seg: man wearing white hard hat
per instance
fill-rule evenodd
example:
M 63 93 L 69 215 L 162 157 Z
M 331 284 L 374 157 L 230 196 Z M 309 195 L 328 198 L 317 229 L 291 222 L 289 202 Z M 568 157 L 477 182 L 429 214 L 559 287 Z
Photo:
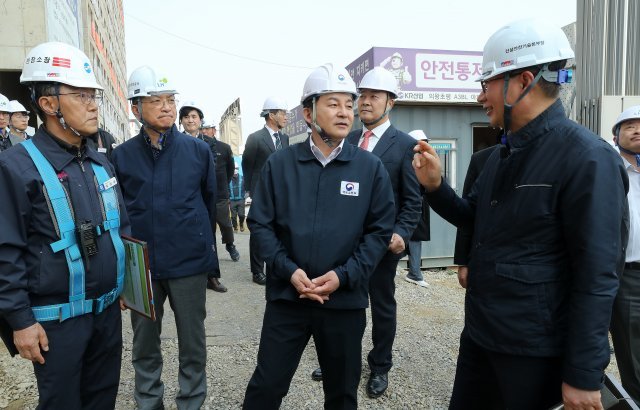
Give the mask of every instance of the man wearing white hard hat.
M 301 100 L 305 120 L 313 133 L 306 141 L 278 151 L 269 157 L 262 171 L 261 180 L 255 189 L 248 220 L 249 228 L 260 244 L 260 255 L 267 263 L 266 305 L 256 368 L 248 385 L 243 406 L 244 410 L 274 410 L 280 407 L 309 338 L 313 336 L 320 364 L 323 370 L 324 409 L 357 409 L 357 391 L 361 375 L 362 339 L 366 323 L 367 292 L 369 277 L 385 251 L 391 237 L 394 217 L 393 195 L 388 175 L 379 159 L 345 141 L 354 119 L 353 107 L 356 96 L 355 84 L 345 69 L 326 64 L 312 71 L 305 83 Z
M 640 105 L 628 108 L 621 113 L 613 127 L 614 142 L 618 148 L 629 178 L 629 190 L 627 198 L 629 205 L 629 239 L 625 254 L 625 262 L 620 281 L 620 286 L 614 306 L 611 324 L 611 333 L 618 367 L 623 387 L 635 402 L 640 406 Z
M 29 116 L 30 112 L 17 100 L 11 100 L 9 103 L 9 110 L 10 114 L 9 123 L 9 135 L 12 145 L 16 145 L 30 138 L 26 132 L 28 125 Z
M 389 175 L 394 195 L 394 206 L 395 221 L 392 235 L 387 251 L 371 276 L 369 284 L 372 324 L 372 338 L 373 346 L 367 357 L 370 373 L 367 385 L 367 395 L 371 398 L 377 398 L 385 392 L 388 386 L 388 373 L 392 366 L 392 346 L 395 338 L 397 321 L 396 315 L 395 284 L 396 269 L 400 258 L 406 254 L 406 245 L 411 238 L 421 216 L 422 202 L 419 183 L 411 166 L 415 139 L 394 127 L 390 122 L 389 115 L 398 96 L 396 79 L 390 72 L 380 67 L 375 67 L 364 76 L 358 88 L 360 95 L 357 102 L 360 119 L 364 128 L 350 132 L 347 142 L 380 157 Z M 311 374 L 313 379 L 319 379 L 318 370 Z
M 289 136 L 281 131 L 287 123 L 287 105 L 283 98 L 272 96 L 265 100 L 260 116 L 265 119 L 265 126 L 248 136 L 242 156 L 243 175 L 245 179 L 245 186 L 248 196 L 253 197 L 253 193 L 258 185 L 262 168 L 268 157 L 273 153 L 289 146 Z M 249 251 L 250 261 L 250 266 L 253 282 L 263 286 L 266 282 L 264 271 L 264 261 L 259 259 L 257 250 L 259 245 L 251 234 Z
M 133 114 L 143 124 L 139 134 L 120 145 L 113 151 L 112 158 L 122 189 L 125 202 L 130 215 L 133 236 L 148 243 L 156 322 L 134 312 L 130 313 L 133 333 L 132 363 L 135 373 L 134 398 L 139 409 L 152 409 L 163 408 L 164 385 L 161 379 L 162 365 L 161 334 L 165 303 L 168 298 L 177 327 L 179 357 L 178 391 L 175 399 L 178 410 L 202 408 L 207 393 L 206 372 L 206 337 L 204 328 L 207 274 L 218 269 L 218 259 L 214 245 L 216 182 L 214 159 L 208 145 L 203 141 L 179 132 L 175 124 L 177 113 L 176 91 L 170 77 L 149 66 L 142 66 L 132 71 L 128 83 L 128 96 Z
M 11 147 L 12 144 L 9 138 L 9 133 L 8 128 L 10 115 L 9 108 L 9 100 L 5 95 L 0 94 L 0 152 L 4 151 Z
M 115 172 L 105 157 L 87 146 L 86 139 L 97 132 L 99 108 L 102 98 L 102 88 L 96 81 L 90 61 L 83 52 L 67 44 L 52 42 L 38 45 L 27 54 L 19 82 L 29 88 L 32 108 L 44 123 L 31 138 L 0 154 L 0 196 L 3 200 L 0 216 L 0 332 L 12 351 L 33 362 L 39 395 L 38 409 L 114 409 L 119 384 L 122 347 L 121 313 L 118 299 L 124 285 L 125 250 L 120 235 L 130 233 L 128 218 Z M 5 339 L 8 324 L 11 337 Z
M 626 211 L 627 173 L 618 155 L 610 145 L 585 128 L 568 119 L 558 98 L 561 84 L 571 80 L 571 71 L 564 68 L 574 54 L 563 31 L 540 20 L 522 20 L 504 26 L 491 36 L 484 47 L 479 102 L 483 105 L 491 125 L 503 129 L 503 147 L 491 154 L 468 196 L 461 198 L 442 180 L 440 161 L 434 149 L 424 142 L 418 142 L 414 164 L 420 182 L 427 189 L 430 206 L 445 219 L 458 226 L 473 226 L 473 248 L 470 255 L 465 304 L 465 326 L 461 335 L 457 366 L 450 409 L 467 409 L 482 405 L 518 409 L 546 409 L 562 401 L 566 409 L 602 409 L 600 391 L 609 359 L 608 329 L 618 284 L 619 263 L 626 241 L 623 217 Z

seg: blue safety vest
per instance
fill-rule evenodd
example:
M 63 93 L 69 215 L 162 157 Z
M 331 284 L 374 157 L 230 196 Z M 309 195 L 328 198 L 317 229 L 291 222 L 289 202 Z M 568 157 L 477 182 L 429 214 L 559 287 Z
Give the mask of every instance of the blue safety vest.
M 54 252 L 64 251 L 69 271 L 69 302 L 55 305 L 32 307 L 36 321 L 64 320 L 92 312 L 99 314 L 119 297 L 123 288 L 125 265 L 125 254 L 124 245 L 119 233 L 120 222 L 117 195 L 114 186 L 104 186 L 110 178 L 103 166 L 91 163 L 98 185 L 106 218 L 101 227 L 96 228 L 98 236 L 108 231 L 113 243 L 117 259 L 117 287 L 95 299 L 85 299 L 85 270 L 80 250 L 77 243 L 75 222 L 70 207 L 71 203 L 55 171 L 51 165 L 30 139 L 22 143 L 33 161 L 44 183 L 53 211 L 53 216 L 59 229 L 60 240 L 49 244 Z

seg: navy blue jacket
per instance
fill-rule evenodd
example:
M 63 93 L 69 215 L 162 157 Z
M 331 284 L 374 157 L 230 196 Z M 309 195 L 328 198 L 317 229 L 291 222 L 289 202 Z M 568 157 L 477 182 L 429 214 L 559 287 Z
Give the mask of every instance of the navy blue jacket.
M 416 142 L 414 138 L 390 125 L 378 142 L 371 153 L 379 157 L 387 171 L 389 175 L 393 190 L 395 206 L 395 223 L 393 231 L 402 237 L 407 246 L 422 214 L 422 195 L 418 181 L 412 166 L 413 152 Z M 351 132 L 348 136 L 348 141 L 355 146 L 359 145 L 358 141 L 362 134 L 362 128 Z M 384 258 L 400 259 L 405 253 L 396 255 L 389 251 Z
M 64 252 L 53 253 L 49 244 L 59 240 L 44 193 L 42 179 L 27 151 L 19 144 L 0 154 L 0 197 L 2 201 L 0 208 L 0 315 L 4 316 L 14 330 L 21 330 L 36 323 L 31 307 L 69 302 L 69 272 Z M 113 168 L 108 162 L 105 156 L 87 147 L 81 162 L 72 154 L 60 146 L 49 134 L 43 126 L 33 136 L 33 142 L 52 165 L 71 199 L 76 222 L 90 220 L 95 226 L 105 221 L 91 162 L 102 165 L 110 176 L 115 176 Z M 97 236 L 98 253 L 89 258 L 89 267 L 86 271 L 86 299 L 96 298 L 115 288 L 117 275 L 116 256 L 110 235 Z M 130 234 L 128 220 L 119 186 L 116 186 L 120 208 L 121 234 Z
M 358 309 L 368 307 L 368 287 L 369 277 L 387 249 L 392 233 L 394 218 L 393 195 L 388 175 L 378 158 L 345 142 L 341 153 L 324 168 L 311 152 L 309 139 L 302 143 L 277 151 L 268 158 L 263 168 L 247 220 L 250 229 L 259 244 L 259 254 L 267 263 L 266 297 L 268 301 L 287 300 L 325 308 L 342 309 Z M 334 270 L 340 280 L 340 286 L 323 305 L 301 298 L 289 280 L 297 268 L 304 270 L 310 279 Z
M 189 276 L 201 273 L 214 271 L 218 267 L 217 256 L 213 250 L 214 238 L 216 183 L 215 167 L 209 146 L 202 140 L 180 133 L 174 125 L 164 140 L 164 146 L 158 158 L 154 160 L 151 150 L 142 133 L 120 145 L 113 151 L 112 158 L 121 187 L 131 222 L 132 236 L 148 243 L 152 278 L 156 280 Z
M 613 302 L 618 289 L 617 262 L 624 246 L 623 216 L 627 205 L 628 177 L 620 157 L 607 142 L 565 117 L 562 104 L 557 100 L 553 105 L 518 131 L 509 136 L 508 146 L 495 151 L 483 169 L 466 200 L 457 197 L 452 189 L 444 183 L 428 196 L 431 207 L 447 220 L 459 226 L 474 224 L 474 229 L 465 306 L 465 326 L 471 338 L 486 349 L 507 354 L 541 357 L 563 357 L 563 380 L 574 387 L 590 390 L 599 389 L 609 358 L 608 331 Z

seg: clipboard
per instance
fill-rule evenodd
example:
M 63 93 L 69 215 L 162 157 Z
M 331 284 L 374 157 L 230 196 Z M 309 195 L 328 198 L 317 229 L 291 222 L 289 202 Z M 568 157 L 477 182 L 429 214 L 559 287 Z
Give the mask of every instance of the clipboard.
M 640 410 L 640 409 L 630 397 L 619 381 L 611 374 L 605 374 L 604 384 L 601 390 L 601 401 L 604 409 L 607 410 Z M 549 410 L 560 410 L 564 409 L 563 403 L 560 403 Z
M 154 321 L 155 321 L 155 314 L 151 276 L 147 244 L 146 242 L 125 235 L 121 235 L 125 249 L 125 274 L 122 294 L 121 297 L 126 307 Z

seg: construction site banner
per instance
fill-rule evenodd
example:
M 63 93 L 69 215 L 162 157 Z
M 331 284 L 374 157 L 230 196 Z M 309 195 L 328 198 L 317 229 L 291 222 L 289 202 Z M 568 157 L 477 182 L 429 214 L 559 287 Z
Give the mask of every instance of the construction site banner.
M 355 82 L 359 84 L 364 74 L 377 66 L 383 67 L 389 71 L 396 77 L 399 94 L 399 100 L 404 101 L 433 102 L 440 103 L 475 103 L 480 90 L 480 84 L 475 80 L 481 75 L 482 51 L 466 51 L 419 49 L 374 47 L 346 67 Z
M 240 99 L 238 98 L 228 107 L 222 116 L 220 122 L 220 140 L 230 145 L 234 156 L 240 155 L 240 146 L 242 142 L 241 110 L 240 107 Z

